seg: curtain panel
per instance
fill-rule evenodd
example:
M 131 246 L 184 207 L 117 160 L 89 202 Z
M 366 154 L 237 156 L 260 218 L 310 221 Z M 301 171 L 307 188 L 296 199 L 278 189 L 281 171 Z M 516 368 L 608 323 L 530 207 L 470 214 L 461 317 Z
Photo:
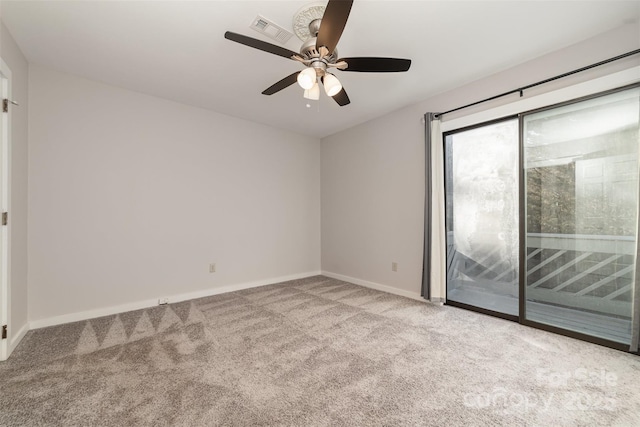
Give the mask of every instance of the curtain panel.
M 440 122 L 435 113 L 425 113 L 425 152 L 426 168 L 425 226 L 425 237 L 423 283 L 422 295 L 433 302 L 442 303 L 446 301 L 446 251 L 445 228 L 445 198 L 444 175 L 444 152 L 442 134 L 440 128 Z

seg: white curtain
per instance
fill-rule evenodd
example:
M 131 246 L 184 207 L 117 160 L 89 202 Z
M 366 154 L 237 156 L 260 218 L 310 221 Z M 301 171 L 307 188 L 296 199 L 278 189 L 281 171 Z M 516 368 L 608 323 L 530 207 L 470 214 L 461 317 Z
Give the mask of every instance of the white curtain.
M 445 218 L 444 155 L 443 140 L 440 128 L 440 119 L 433 119 L 431 123 L 431 186 L 431 254 L 430 291 L 431 301 L 436 302 L 445 302 L 446 294 L 446 259 Z

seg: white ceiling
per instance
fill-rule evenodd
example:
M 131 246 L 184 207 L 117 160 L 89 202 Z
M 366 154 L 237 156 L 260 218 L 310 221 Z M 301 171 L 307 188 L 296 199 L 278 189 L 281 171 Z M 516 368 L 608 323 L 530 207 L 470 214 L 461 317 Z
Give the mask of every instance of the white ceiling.
M 301 67 L 295 62 L 226 40 L 222 35 L 227 30 L 278 44 L 248 27 L 259 13 L 292 32 L 292 17 L 301 8 L 311 2 L 305 1 L 1 1 L 2 19 L 30 62 L 117 86 L 312 136 L 323 137 L 413 103 L 633 21 L 638 22 L 640 1 L 392 1 L 356 0 L 338 47 L 341 56 L 387 56 L 413 59 L 409 72 L 379 74 L 336 72 L 351 100 L 351 105 L 341 107 L 322 93 L 320 102 L 309 102 L 302 97 L 302 89 L 295 85 L 271 96 L 260 95 L 262 90 Z M 301 42 L 295 35 L 284 47 L 298 52 Z

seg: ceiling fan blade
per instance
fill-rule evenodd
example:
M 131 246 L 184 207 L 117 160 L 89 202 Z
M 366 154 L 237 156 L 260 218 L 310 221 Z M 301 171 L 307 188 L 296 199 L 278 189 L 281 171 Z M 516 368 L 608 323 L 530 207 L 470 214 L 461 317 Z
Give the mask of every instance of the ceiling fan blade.
M 372 57 L 355 57 L 353 58 L 342 58 L 337 61 L 345 61 L 349 66 L 341 71 L 367 72 L 403 72 L 409 70 L 412 61 L 408 59 Z
M 340 106 L 344 106 L 349 104 L 350 100 L 344 88 L 342 88 L 340 92 L 332 97 Z
M 295 52 L 285 48 L 250 37 L 227 31 L 224 35 L 226 39 L 260 50 L 290 59 L 300 56 Z
M 331 54 L 335 49 L 345 27 L 354 0 L 329 0 L 322 18 L 321 23 L 316 42 L 316 47 L 318 50 L 321 46 L 325 46 Z
M 297 77 L 300 72 L 295 72 L 279 81 L 263 91 L 262 94 L 267 95 L 271 95 L 284 89 L 297 82 Z
M 349 105 L 350 101 L 350 100 L 344 88 L 343 88 L 335 95 L 331 97 L 341 106 Z M 324 77 L 322 77 L 321 81 L 324 85 Z

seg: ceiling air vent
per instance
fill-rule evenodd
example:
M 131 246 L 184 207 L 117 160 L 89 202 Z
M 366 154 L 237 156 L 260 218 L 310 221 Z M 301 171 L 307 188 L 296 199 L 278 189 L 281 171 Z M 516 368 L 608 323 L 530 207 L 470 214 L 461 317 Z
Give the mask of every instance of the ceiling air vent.
M 277 41 L 283 44 L 287 42 L 293 35 L 292 33 L 286 30 L 272 22 L 263 17 L 258 15 L 251 24 L 251 28 L 267 36 L 272 39 Z

